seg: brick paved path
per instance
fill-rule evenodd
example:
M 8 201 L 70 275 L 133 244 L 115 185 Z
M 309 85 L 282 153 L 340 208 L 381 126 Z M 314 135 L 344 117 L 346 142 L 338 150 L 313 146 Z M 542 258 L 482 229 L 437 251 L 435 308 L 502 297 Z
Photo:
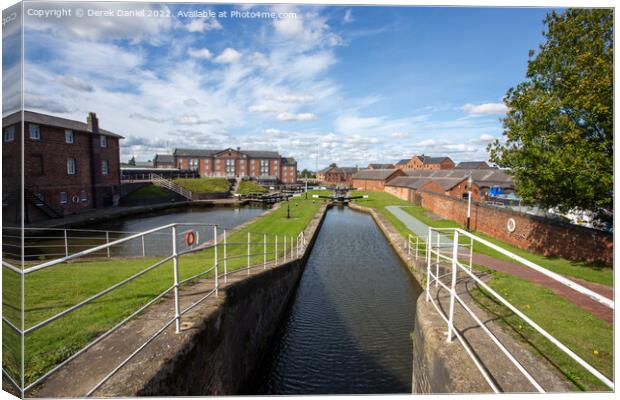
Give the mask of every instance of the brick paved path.
M 473 263 L 498 271 L 512 275 L 526 280 L 549 289 L 581 308 L 595 315 L 605 321 L 613 324 L 613 310 L 592 299 L 588 296 L 578 292 L 554 280 L 539 272 L 519 264 L 501 260 L 478 253 L 474 253 L 473 258 Z M 428 236 L 428 226 L 410 214 L 402 210 L 400 206 L 387 206 L 386 208 L 404 224 L 410 230 L 420 237 L 424 237 Z M 613 288 L 593 283 L 587 282 L 570 277 L 571 280 L 610 299 L 613 299 Z M 450 245 L 451 240 L 441 238 L 441 246 Z

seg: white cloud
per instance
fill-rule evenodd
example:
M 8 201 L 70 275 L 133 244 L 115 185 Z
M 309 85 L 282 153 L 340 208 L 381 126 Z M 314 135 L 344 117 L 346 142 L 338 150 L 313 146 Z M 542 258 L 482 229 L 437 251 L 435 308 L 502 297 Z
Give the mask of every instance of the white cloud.
M 507 110 L 506 105 L 502 102 L 497 103 L 487 103 L 477 104 L 467 103 L 461 109 L 471 114 L 484 115 L 505 114 Z
M 407 137 L 407 134 L 403 132 L 394 132 L 389 135 L 392 138 L 399 139 L 403 139 Z
M 264 104 L 260 104 L 256 105 L 253 105 L 249 107 L 248 106 L 248 111 L 254 113 L 278 113 L 283 112 L 281 109 Z
M 363 130 L 375 127 L 382 123 L 382 118 L 376 117 L 363 117 L 352 115 L 344 115 L 338 117 L 335 122 L 336 129 L 341 132 L 347 132 Z
M 69 76 L 63 76 L 58 78 L 58 82 L 59 82 L 68 87 L 75 90 L 85 92 L 93 92 L 94 90 L 93 86 L 81 79 L 75 77 Z
M 241 58 L 241 53 L 240 53 L 236 50 L 232 48 L 226 48 L 221 54 L 217 56 L 214 60 L 215 63 L 226 64 L 234 63 L 240 60 Z
M 354 20 L 353 16 L 352 15 L 352 11 L 351 9 L 347 9 L 343 18 L 343 23 L 347 24 L 353 22 Z
M 271 100 L 283 103 L 311 103 L 315 101 L 314 97 L 310 95 L 306 95 L 284 94 L 279 95 L 269 95 L 265 96 L 265 99 Z
M 295 114 L 287 112 L 284 112 L 277 115 L 277 119 L 281 121 L 310 121 L 318 119 L 318 117 L 313 113 L 303 113 Z
M 185 29 L 190 32 L 194 33 L 198 32 L 201 33 L 207 31 L 221 29 L 222 27 L 217 19 L 197 18 L 185 25 Z
M 197 49 L 191 48 L 189 48 L 188 51 L 189 56 L 195 58 L 207 59 L 211 59 L 213 56 L 212 52 L 206 48 Z
M 185 114 L 175 119 L 175 123 L 182 125 L 202 125 L 219 124 L 223 122 L 218 119 L 212 118 L 214 119 L 204 119 L 194 114 Z

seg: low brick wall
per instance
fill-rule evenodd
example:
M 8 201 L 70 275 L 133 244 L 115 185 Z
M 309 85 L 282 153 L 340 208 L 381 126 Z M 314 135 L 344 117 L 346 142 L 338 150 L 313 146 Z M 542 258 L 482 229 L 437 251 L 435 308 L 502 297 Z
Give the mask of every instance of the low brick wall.
M 506 209 L 489 206 L 474 202 L 471 208 L 471 228 L 512 244 L 518 247 L 549 256 L 559 256 L 570 260 L 600 262 L 613 266 L 613 235 L 593 229 L 582 227 L 527 214 L 521 213 Z M 418 190 L 419 200 L 421 206 L 444 218 L 452 220 L 462 224 L 466 224 L 467 208 L 467 202 L 460 199 L 428 191 Z M 514 220 L 514 231 L 510 232 L 507 226 L 510 219 Z

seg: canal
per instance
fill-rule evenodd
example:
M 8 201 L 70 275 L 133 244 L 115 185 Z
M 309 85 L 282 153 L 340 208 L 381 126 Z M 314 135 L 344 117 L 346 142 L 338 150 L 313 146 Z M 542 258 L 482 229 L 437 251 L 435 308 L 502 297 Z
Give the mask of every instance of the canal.
M 385 238 L 370 216 L 344 207 L 329 210 L 308 260 L 292 305 L 281 327 L 271 355 L 267 357 L 252 390 L 253 394 L 350 394 L 411 393 L 412 359 L 412 343 L 409 335 L 413 331 L 416 300 L 422 290 Z

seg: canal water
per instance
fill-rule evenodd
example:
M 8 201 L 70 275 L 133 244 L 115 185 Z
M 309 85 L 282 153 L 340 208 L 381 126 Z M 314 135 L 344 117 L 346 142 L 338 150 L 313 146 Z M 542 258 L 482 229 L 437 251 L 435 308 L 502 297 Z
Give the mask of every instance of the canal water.
M 412 342 L 409 334 L 413 331 L 416 299 L 422 291 L 369 215 L 341 207 L 328 211 L 307 263 L 289 313 L 281 327 L 272 353 L 265 362 L 253 390 L 254 394 L 356 394 L 411 393 L 412 359 Z
M 128 236 L 133 233 L 141 232 L 172 223 L 195 223 L 216 224 L 221 228 L 231 229 L 247 221 L 264 213 L 267 209 L 259 207 L 244 207 L 240 208 L 218 207 L 209 208 L 203 207 L 189 207 L 187 208 L 176 208 L 149 213 L 142 213 L 134 216 L 117 218 L 113 220 L 91 224 L 72 230 L 68 230 L 68 237 L 65 243 L 63 230 L 47 230 L 43 233 L 25 239 L 25 249 L 26 259 L 58 258 L 66 254 L 65 244 L 68 245 L 68 253 L 72 254 Z M 127 241 L 119 245 L 110 247 L 110 256 L 122 256 L 129 257 L 145 255 L 150 256 L 170 255 L 172 246 L 171 231 L 167 230 L 145 236 L 144 242 L 141 238 Z M 178 229 L 177 246 L 183 245 L 183 238 L 184 232 L 190 229 L 195 232 L 199 240 L 198 244 L 211 240 L 213 236 L 213 226 L 186 226 L 180 225 Z M 107 250 L 103 250 L 93 256 L 108 256 Z

